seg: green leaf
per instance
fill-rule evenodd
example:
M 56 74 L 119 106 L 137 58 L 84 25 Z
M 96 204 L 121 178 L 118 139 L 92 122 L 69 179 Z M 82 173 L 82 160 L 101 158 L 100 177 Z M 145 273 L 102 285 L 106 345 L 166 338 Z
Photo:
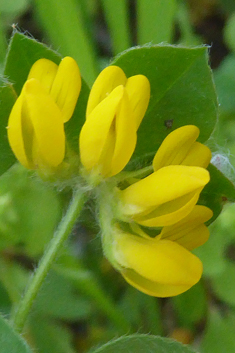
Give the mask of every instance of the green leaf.
M 235 14 L 234 12 L 227 21 L 224 28 L 224 39 L 228 47 L 234 52 L 235 50 Z
M 151 297 L 141 292 L 130 286 L 127 286 L 126 292 L 122 297 L 121 303 L 121 308 L 124 314 L 132 324 L 135 331 L 142 332 L 148 332 L 154 335 L 161 335 L 163 331 L 162 327 L 162 323 L 160 303 L 157 298 Z
M 157 150 L 164 138 L 173 130 L 181 126 L 188 124 L 192 124 L 197 125 L 200 129 L 200 141 L 203 142 L 208 139 L 214 128 L 217 117 L 217 99 L 210 69 L 208 65 L 207 47 L 188 48 L 165 45 L 157 45 L 130 49 L 114 59 L 113 64 L 120 66 L 124 71 L 128 77 L 133 75 L 140 74 L 146 75 L 150 82 L 151 86 L 151 97 L 149 107 L 138 132 L 138 139 L 136 151 L 136 155 L 152 152 Z
M 112 41 L 112 45 L 113 49 L 115 55 L 125 50 L 131 46 L 130 29 L 128 23 L 128 5 L 126 0 L 102 0 L 101 2 L 103 6 L 106 19 L 109 29 Z
M 9 296 L 5 287 L 1 281 L 0 284 L 0 312 L 6 314 L 4 313 L 9 313 L 10 311 L 11 306 L 11 302 Z
M 203 264 L 203 273 L 207 276 L 214 277 L 219 276 L 223 276 L 223 274 L 226 270 L 227 266 L 227 261 L 225 257 L 226 250 L 229 246 L 234 240 L 234 221 L 235 203 L 230 205 L 226 205 L 223 211 L 220 216 L 216 219 L 214 223 L 209 226 L 210 232 L 210 236 L 208 241 L 202 246 L 198 248 L 194 251 L 198 257 L 202 260 Z
M 69 146 L 75 151 L 79 154 L 79 143 L 78 143 L 80 131 L 85 121 L 87 103 L 90 90 L 89 89 L 85 82 L 86 81 L 82 81 L 82 89 L 79 96 L 74 112 L 73 116 L 71 118 L 65 125 L 65 131 L 66 137 L 69 142 Z
M 29 0 L 0 0 L 0 12 L 6 14 L 11 14 L 16 15 L 17 13 L 25 11 L 27 7 L 29 4 Z
M 208 323 L 206 329 L 205 334 L 202 340 L 200 353 L 220 353 L 224 352 L 229 353 L 233 353 L 235 350 L 235 342 L 234 338 L 235 324 L 235 314 L 229 314 L 228 316 L 222 317 L 217 311 L 212 311 L 210 314 Z
M 8 124 L 8 118 L 13 105 L 17 97 L 16 93 L 11 85 L 1 80 L 0 87 L 0 148 L 1 152 L 0 157 L 0 175 L 6 171 L 15 163 L 16 159 L 10 148 L 9 143 L 7 137 L 7 132 L 6 128 Z
M 93 275 L 91 271 L 84 270 L 80 268 L 75 267 L 73 268 L 60 265 L 56 267 L 58 273 L 63 276 L 67 279 L 71 281 L 78 290 L 80 294 L 81 293 L 91 300 L 99 310 L 109 318 L 122 332 L 126 332 L 130 330 L 130 325 L 128 321 L 113 301 L 109 294 L 105 292 L 95 276 Z
M 26 343 L 20 335 L 16 333 L 6 320 L 1 316 L 0 317 L 0 339 L 1 353 L 32 353 L 31 349 L 30 349 Z
M 34 342 L 36 347 L 36 351 L 39 353 L 75 353 L 72 347 L 72 341 L 73 339 L 72 334 L 69 330 L 65 325 L 59 325 L 55 322 L 51 320 L 45 319 L 45 317 L 41 317 L 39 316 L 33 315 L 30 321 L 29 325 L 30 333 L 32 334 Z
M 235 11 L 235 2 L 232 0 L 219 0 L 219 4 L 221 8 L 222 6 L 222 10 L 226 11 L 229 15 L 230 14 Z
M 88 301 L 84 299 L 84 297 L 81 298 L 76 292 L 76 288 L 71 281 L 62 276 L 52 271 L 48 277 L 48 280 L 44 282 L 35 302 L 34 306 L 34 310 L 41 315 L 54 317 L 67 320 L 77 320 L 86 318 L 90 315 L 91 311 L 91 307 Z
M 145 335 L 141 335 L 135 334 L 137 335 L 132 335 L 118 338 L 118 339 L 107 343 L 99 348 L 94 350 L 90 351 L 90 353 L 117 353 L 121 352 L 136 353 L 196 353 L 190 347 L 183 345 L 173 340 L 157 336 Z
M 51 188 L 35 177 L 33 178 L 31 173 L 19 164 L 16 164 L 6 173 L 0 178 L 0 249 L 13 246 L 30 256 L 37 256 L 42 253 L 46 245 L 51 238 L 54 230 L 61 217 L 61 206 L 56 192 Z
M 206 293 L 201 281 L 189 290 L 182 294 L 171 298 L 172 303 L 174 308 L 177 315 L 178 322 L 180 326 L 190 328 L 188 327 L 192 327 L 205 317 L 207 306 Z
M 235 62 L 235 54 L 231 54 L 226 57 L 225 58 L 219 67 L 214 73 L 215 83 L 218 95 L 218 99 L 220 104 L 220 111 L 223 113 L 231 113 L 235 112 L 235 103 L 234 99 L 235 91 L 235 74 L 234 70 Z
M 2 73 L 4 60 L 5 60 L 7 45 L 6 30 L 4 20 L 3 22 L 2 17 L 1 15 L 0 22 L 0 73 Z M 0 11 L 1 13 L 1 8 Z
M 92 45 L 92 38 L 89 38 L 87 30 L 87 24 L 83 18 L 81 9 L 77 0 L 37 0 L 32 3 L 34 5 L 36 14 L 45 33 L 49 37 L 51 42 L 55 48 L 59 48 L 59 50 L 63 56 L 72 56 L 77 62 L 80 68 L 82 75 L 89 84 L 92 84 L 95 78 L 98 73 L 94 47 Z
M 191 19 L 189 5 L 188 3 L 179 1 L 177 5 L 177 23 L 179 27 L 180 35 L 180 37 L 178 41 L 181 45 L 183 44 L 188 46 L 191 45 L 199 45 L 204 41 L 195 33 Z
M 214 165 L 210 164 L 208 168 L 210 175 L 210 181 L 205 187 L 200 195 L 199 204 L 205 205 L 210 208 L 213 212 L 213 216 L 209 223 L 212 223 L 218 216 L 222 210 L 225 203 L 229 201 L 231 202 L 235 202 L 235 187 L 231 181 L 220 171 Z M 221 158 L 218 154 L 218 160 Z
M 137 0 L 137 13 L 138 35 L 138 43 L 141 44 L 149 43 L 149 42 L 157 44 L 157 43 L 166 42 L 171 43 L 174 27 L 174 19 L 177 7 L 175 0 L 147 0 Z
M 58 65 L 62 57 L 59 54 L 33 39 L 28 37 L 25 35 L 18 32 L 14 32 L 9 44 L 5 67 L 4 74 L 13 85 L 14 89 L 18 95 L 20 94 L 22 87 L 26 80 L 31 67 L 34 63 L 36 61 L 41 58 L 45 58 L 57 63 Z
M 211 283 L 215 294 L 219 298 L 224 302 L 235 307 L 235 295 L 234 297 L 235 289 L 235 264 L 227 261 L 223 272 L 222 273 L 215 276 L 211 279 Z
M 12 303 L 17 305 L 21 298 L 21 295 L 25 289 L 26 286 L 29 280 L 30 272 L 16 262 L 12 261 L 9 261 L 9 259 L 0 258 L 0 269 L 1 267 L 0 275 L 0 279 L 4 286 L 7 292 Z

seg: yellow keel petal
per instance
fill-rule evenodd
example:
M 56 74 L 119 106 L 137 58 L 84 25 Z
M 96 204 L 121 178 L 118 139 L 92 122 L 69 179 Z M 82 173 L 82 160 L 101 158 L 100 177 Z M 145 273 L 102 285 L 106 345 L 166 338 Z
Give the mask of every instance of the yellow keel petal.
M 129 78 L 128 79 L 125 87 L 127 92 L 132 110 L 134 115 L 133 117 L 136 123 L 136 130 L 137 130 L 143 118 L 148 106 L 150 97 L 150 84 L 146 76 L 142 75 L 136 75 Z
M 63 121 L 61 112 L 51 96 L 43 92 L 41 85 L 34 79 L 27 81 L 24 87 L 23 98 L 22 125 L 28 126 L 27 125 L 27 119 L 31 122 L 33 129 L 32 157 L 34 160 L 35 167 L 41 167 L 45 166 L 56 167 L 61 163 L 64 157 L 65 149 L 65 138 Z M 30 136 L 25 136 L 23 140 L 27 140 Z
M 144 226 L 151 227 L 160 227 L 169 226 L 179 221 L 187 216 L 193 209 L 199 198 L 200 191 L 195 193 L 191 193 L 185 196 L 167 203 L 163 204 L 155 209 L 156 210 L 150 213 L 145 216 L 137 216 L 133 218 L 136 222 Z
M 123 267 L 133 270 L 141 276 L 153 282 L 170 285 L 183 286 L 191 286 L 199 281 L 202 273 L 202 266 L 201 262 L 197 257 L 181 246 L 174 242 L 167 240 L 162 240 L 148 239 L 132 235 L 128 233 L 118 233 L 115 238 L 115 257 L 118 263 Z
M 134 151 L 137 141 L 136 126 L 132 110 L 130 104 L 128 96 L 124 88 L 122 100 L 119 106 L 116 114 L 115 125 L 115 145 L 111 164 L 111 168 L 110 172 L 108 176 L 116 175 L 118 173 L 124 168 L 129 161 Z
M 118 86 L 115 90 L 94 109 L 82 127 L 79 140 L 81 161 L 84 167 L 88 170 L 95 168 L 100 168 L 102 171 L 102 164 L 100 167 L 100 163 L 106 154 L 106 151 L 104 151 L 109 134 L 111 129 L 115 128 L 113 125 L 116 113 L 119 105 L 123 96 L 124 89 L 122 86 Z
M 62 113 L 63 117 L 63 121 L 66 122 L 70 119 L 74 111 L 81 88 L 81 79 L 80 72 L 78 66 L 76 62 L 73 58 L 69 57 L 65 57 L 65 58 L 61 60 L 58 70 L 52 85 L 50 94 L 53 98 L 60 109 Z
M 175 296 L 180 294 L 186 291 L 191 288 L 194 284 L 182 285 L 171 285 L 154 282 L 147 279 L 139 275 L 139 274 L 132 270 L 128 269 L 123 269 L 121 273 L 127 282 L 134 287 L 140 291 L 148 295 L 156 297 L 160 297 L 162 298 Z
M 13 107 L 9 117 L 7 130 L 8 138 L 9 143 L 12 150 L 16 157 L 23 166 L 29 169 L 34 168 L 33 164 L 32 163 L 27 156 L 25 150 L 22 131 L 22 103 L 23 101 L 22 96 L 19 96 L 16 102 Z
M 122 69 L 116 66 L 109 66 L 103 70 L 99 75 L 93 85 L 90 93 L 87 105 L 86 118 L 89 118 L 90 113 L 94 110 L 94 108 L 112 92 L 116 87 L 121 85 L 125 86 L 127 79 Z
M 155 171 L 165 166 L 170 165 L 176 165 L 181 164 L 184 159 L 188 153 L 189 150 L 199 135 L 199 130 L 196 126 L 192 125 L 186 125 L 171 132 L 164 140 L 158 150 L 154 158 L 153 163 L 153 167 Z
M 213 212 L 207 207 L 199 205 L 196 205 L 193 209 L 191 213 L 180 221 L 171 226 L 164 227 L 161 232 L 161 238 L 173 241 L 175 241 L 189 250 L 193 250 L 193 249 L 202 245 L 208 240 L 209 236 L 209 229 L 203 224 L 206 222 L 213 216 Z
M 198 167 L 184 166 L 179 166 L 170 166 L 164 167 L 153 173 L 147 177 L 133 184 L 124 190 L 120 192 L 121 198 L 124 205 L 124 212 L 127 214 L 134 215 L 143 212 L 149 208 L 156 207 L 163 204 L 181 197 L 193 192 L 201 191 L 201 190 L 209 181 L 209 172 L 203 168 Z
M 48 94 L 50 94 L 51 89 L 52 85 L 57 73 L 58 67 L 55 63 L 50 60 L 46 59 L 43 58 L 36 61 L 31 68 L 28 76 L 27 80 L 30 80 L 32 78 L 37 79 Z
M 198 142 L 195 142 L 192 146 L 187 155 L 182 162 L 183 165 L 194 166 L 199 166 L 204 168 L 208 168 L 207 167 L 211 159 L 212 154 L 211 153 L 210 149 L 206 146 Z

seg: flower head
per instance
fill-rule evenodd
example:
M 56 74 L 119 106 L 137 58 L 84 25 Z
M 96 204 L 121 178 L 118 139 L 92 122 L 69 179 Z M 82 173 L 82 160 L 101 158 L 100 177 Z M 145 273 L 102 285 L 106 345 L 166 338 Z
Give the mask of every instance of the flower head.
M 200 260 L 193 254 L 189 251 L 203 244 L 208 238 L 209 232 L 204 223 L 212 217 L 212 212 L 208 207 L 196 205 L 193 209 L 190 214 L 180 221 L 171 226 L 164 227 L 159 235 L 154 238 L 150 238 L 147 234 L 143 237 L 142 231 L 136 235 L 124 232 L 120 228 L 116 228 L 113 238 L 113 253 L 114 265 L 122 274 L 126 281 L 141 291 L 149 295 L 161 297 L 175 296 L 187 290 L 199 281 L 202 274 L 202 265 Z
M 177 165 L 196 166 L 206 168 L 210 161 L 211 157 L 211 153 L 210 149 L 206 146 L 196 141 L 198 137 L 200 132 L 198 127 L 194 125 L 185 125 L 175 130 L 168 135 L 164 140 L 155 155 L 153 160 L 153 164 L 154 172 L 161 168 L 170 165 Z
M 8 139 L 13 152 L 22 165 L 30 169 L 51 168 L 56 167 L 63 161 L 65 153 L 65 142 L 64 123 L 70 119 L 73 113 L 81 88 L 81 79 L 79 70 L 75 61 L 71 57 L 66 57 L 61 62 L 59 66 L 47 59 L 41 59 L 35 62 L 30 71 L 26 82 L 23 87 L 20 95 L 13 106 L 8 123 Z
M 182 219 L 190 213 L 197 202 L 200 194 L 204 186 L 208 183 L 210 178 L 208 172 L 205 168 L 209 163 L 211 156 L 209 148 L 195 141 L 199 133 L 197 126 L 185 126 L 175 130 L 169 134 L 160 147 L 154 158 L 153 163 L 154 172 L 145 178 L 136 182 L 120 192 L 120 196 L 122 203 L 122 212 L 131 219 L 140 224 L 150 227 L 161 227 L 171 225 Z
M 87 106 L 86 119 L 80 134 L 80 150 L 81 162 L 87 171 L 99 174 L 105 177 L 110 177 L 120 172 L 126 165 L 130 159 L 135 149 L 137 136 L 136 133 L 147 108 L 150 96 L 150 87 L 148 79 L 142 75 L 138 75 L 127 78 L 121 68 L 114 66 L 109 66 L 100 73 L 91 90 Z
M 156 154 L 153 161 L 153 173 L 122 190 L 117 191 L 120 199 L 120 218 L 130 225 L 116 225 L 113 229 L 111 245 L 109 249 L 105 242 L 105 235 L 103 242 L 108 258 L 130 284 L 145 293 L 154 296 L 164 297 L 177 295 L 187 290 L 199 281 L 202 273 L 202 262 L 190 251 L 204 243 L 209 238 L 209 232 L 204 223 L 212 217 L 212 212 L 208 207 L 196 205 L 201 191 L 209 181 L 210 177 L 206 169 L 211 157 L 210 149 L 196 141 L 200 130 L 195 126 L 188 125 L 175 130 L 166 137 Z M 154 238 L 145 233 L 149 230 L 142 227 L 158 227 L 158 233 Z

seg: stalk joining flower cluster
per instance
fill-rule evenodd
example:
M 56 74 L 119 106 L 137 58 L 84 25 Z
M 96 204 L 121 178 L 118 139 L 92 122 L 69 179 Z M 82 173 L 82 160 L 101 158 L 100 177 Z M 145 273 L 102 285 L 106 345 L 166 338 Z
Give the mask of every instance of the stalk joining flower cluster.
M 132 184 L 122 190 L 117 183 L 113 186 L 115 178 L 111 178 L 122 171 L 129 161 L 134 151 L 137 141 L 137 131 L 147 109 L 150 97 L 150 83 L 144 75 L 137 75 L 127 78 L 122 69 L 116 66 L 109 66 L 100 73 L 91 90 L 87 105 L 85 122 L 81 130 L 79 140 L 81 168 L 80 172 L 89 184 L 93 178 L 98 180 L 95 188 L 99 197 L 102 240 L 105 254 L 113 265 L 131 285 L 150 295 L 163 297 L 176 295 L 185 291 L 198 282 L 202 274 L 202 263 L 191 251 L 205 242 L 210 234 L 205 224 L 212 216 L 212 211 L 205 206 L 197 204 L 201 192 L 210 179 L 207 167 L 211 158 L 211 153 L 208 147 L 196 141 L 199 135 L 199 129 L 192 125 L 183 126 L 171 132 L 162 143 L 153 160 L 152 167 L 153 172 L 142 179 L 134 179 Z M 32 67 L 26 81 L 9 117 L 8 130 L 9 143 L 18 160 L 28 169 L 57 168 L 64 160 L 66 142 L 64 124 L 72 117 L 81 87 L 81 80 L 79 70 L 74 60 L 68 57 L 62 60 L 59 66 L 46 59 L 40 59 Z M 107 193 L 100 192 L 104 185 L 109 185 Z

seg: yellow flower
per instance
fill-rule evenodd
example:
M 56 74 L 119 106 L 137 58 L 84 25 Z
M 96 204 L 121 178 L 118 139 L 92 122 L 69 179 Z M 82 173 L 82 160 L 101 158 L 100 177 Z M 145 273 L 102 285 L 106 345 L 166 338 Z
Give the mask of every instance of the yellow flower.
M 117 174 L 124 168 L 130 159 L 134 151 L 136 144 L 137 136 L 136 132 L 142 120 L 148 105 L 150 96 L 150 87 L 148 79 L 142 75 L 133 76 L 127 79 L 121 68 L 114 66 L 109 66 L 100 73 L 91 90 L 87 106 L 86 120 L 81 131 L 79 140 L 81 161 L 87 171 L 102 175 L 104 177 L 109 177 Z
M 191 125 L 186 125 L 179 128 L 170 133 L 164 140 L 161 145 L 156 154 L 153 161 L 153 167 L 155 171 L 165 166 L 172 165 L 178 165 L 199 166 L 205 168 L 207 167 L 210 161 L 211 157 L 211 153 L 210 149 L 206 146 L 196 141 L 198 137 L 200 132 L 197 126 Z
M 189 251 L 201 245 L 209 238 L 209 232 L 204 223 L 212 217 L 212 212 L 208 207 L 196 205 L 193 209 L 191 213 L 180 221 L 171 226 L 164 227 L 159 235 L 155 238 L 151 238 L 146 235 L 144 237 L 141 231 L 140 236 L 124 232 L 117 228 L 113 238 L 113 247 L 114 265 L 120 271 L 127 282 L 139 290 L 151 296 L 165 297 L 178 295 L 189 289 L 198 282 L 202 274 L 202 262 Z
M 127 216 L 139 224 L 150 227 L 161 227 L 171 225 L 177 222 L 189 214 L 197 202 L 200 194 L 204 186 L 208 183 L 210 178 L 208 172 L 205 168 L 209 163 L 211 156 L 209 148 L 195 141 L 199 133 L 197 126 L 184 126 L 170 133 L 163 142 L 155 156 L 153 162 L 154 172 L 145 178 L 131 185 L 124 190 L 120 191 L 120 197 L 122 204 L 122 213 Z
M 26 82 L 23 87 L 20 95 L 13 106 L 8 123 L 8 137 L 11 148 L 16 157 L 24 167 L 31 169 L 39 169 L 56 167 L 63 161 L 65 153 L 65 142 L 64 123 L 70 119 L 73 113 L 81 88 L 81 79 L 79 69 L 75 61 L 71 57 L 66 57 L 61 62 L 59 66 L 47 59 L 41 59 L 35 62 L 30 71 Z

